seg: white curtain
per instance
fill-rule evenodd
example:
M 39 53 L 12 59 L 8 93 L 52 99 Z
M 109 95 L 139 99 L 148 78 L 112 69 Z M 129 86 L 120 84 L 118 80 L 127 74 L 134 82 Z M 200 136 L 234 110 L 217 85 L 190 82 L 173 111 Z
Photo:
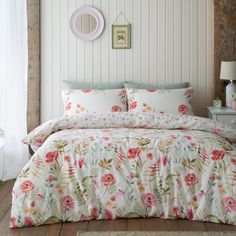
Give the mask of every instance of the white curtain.
M 5 132 L 5 142 L 3 148 L 0 153 L 0 180 L 8 180 L 16 177 L 28 160 L 29 155 L 26 145 L 22 144 L 21 139 L 26 135 L 27 129 L 26 121 L 27 103 L 27 72 L 28 60 L 27 37 L 27 4 L 26 0 L 0 0 L 0 126 Z

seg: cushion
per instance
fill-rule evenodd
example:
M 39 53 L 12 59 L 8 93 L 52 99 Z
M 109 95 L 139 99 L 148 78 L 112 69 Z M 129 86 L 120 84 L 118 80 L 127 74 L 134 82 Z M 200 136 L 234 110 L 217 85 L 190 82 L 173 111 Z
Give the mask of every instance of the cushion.
M 64 104 L 64 115 L 74 115 L 83 112 L 122 112 L 127 111 L 127 104 L 126 93 L 125 89 L 100 90 L 96 90 L 88 89 L 80 90 L 62 89 L 62 93 Z
M 65 89 L 97 89 L 102 90 L 115 89 L 124 88 L 123 82 L 117 83 L 81 83 L 63 80 L 62 83 L 62 88 Z
M 178 114 L 193 115 L 192 107 L 191 103 L 192 99 L 192 93 L 193 91 L 191 87 L 187 88 L 181 89 L 173 89 L 169 90 L 163 89 L 145 89 L 127 88 L 126 90 L 127 94 L 129 111 L 132 112 L 153 112 L 157 113 L 162 112 L 172 114 Z
M 172 84 L 162 85 L 146 84 L 137 83 L 129 82 L 124 82 L 124 86 L 125 88 L 129 88 L 146 89 L 174 89 L 187 88 L 189 87 L 189 83 L 187 82 Z

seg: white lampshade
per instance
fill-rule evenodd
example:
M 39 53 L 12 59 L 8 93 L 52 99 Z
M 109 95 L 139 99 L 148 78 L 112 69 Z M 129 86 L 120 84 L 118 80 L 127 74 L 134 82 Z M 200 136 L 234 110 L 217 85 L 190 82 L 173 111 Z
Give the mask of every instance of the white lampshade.
M 236 80 L 236 61 L 222 61 L 221 64 L 221 70 L 220 79 L 225 80 Z

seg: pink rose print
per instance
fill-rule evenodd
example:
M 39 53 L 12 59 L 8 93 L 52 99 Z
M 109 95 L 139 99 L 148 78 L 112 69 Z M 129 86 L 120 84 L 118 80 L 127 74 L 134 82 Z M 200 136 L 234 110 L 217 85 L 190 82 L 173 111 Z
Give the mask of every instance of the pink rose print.
M 80 158 L 78 162 L 79 168 L 82 168 L 84 164 L 84 158 Z
M 101 181 L 103 182 L 104 186 L 113 186 L 111 185 L 115 184 L 116 180 L 114 176 L 111 174 L 104 174 L 106 175 L 102 176 L 102 180 Z
M 193 220 L 193 211 L 191 210 L 187 210 L 187 217 L 189 220 Z
M 16 228 L 17 227 L 16 222 L 16 218 L 15 217 L 11 217 L 10 220 L 10 225 L 12 228 Z
M 236 212 L 236 200 L 231 197 L 227 197 L 223 199 L 222 202 L 223 205 L 226 211 L 231 212 Z
M 136 108 L 137 106 L 137 101 L 132 102 L 129 106 L 129 109 L 132 110 Z
M 236 159 L 231 159 L 231 163 L 234 165 L 236 165 Z
M 113 219 L 113 215 L 111 211 L 107 209 L 105 209 L 105 218 L 109 220 L 112 220 Z
M 30 217 L 24 217 L 24 225 L 27 226 L 32 226 L 34 222 L 33 221 Z
M 222 160 L 224 158 L 225 152 L 220 150 L 213 150 L 211 154 L 212 154 L 211 159 L 215 161 L 220 160 Z
M 152 93 L 157 91 L 157 89 L 148 89 L 145 91 L 151 92 Z
M 66 162 L 70 162 L 71 158 L 68 156 L 64 156 L 64 161 Z
M 62 207 L 67 211 L 68 211 L 74 208 L 75 204 L 73 198 L 71 196 L 67 195 L 63 197 L 62 197 L 60 201 Z
M 191 136 L 185 135 L 184 138 L 188 140 L 191 140 L 193 138 Z
M 22 190 L 22 192 L 27 193 L 34 189 L 35 186 L 34 185 L 31 181 L 27 180 L 28 181 L 24 181 L 20 186 L 20 190 Z
M 196 175 L 193 173 L 191 173 L 185 176 L 185 181 L 188 186 L 192 186 L 198 183 L 198 179 Z
M 215 181 L 217 179 L 217 175 L 216 174 L 212 174 L 211 179 L 213 181 Z
M 90 211 L 90 213 L 93 217 L 97 219 L 98 217 L 98 209 L 96 208 L 92 208 Z
M 58 152 L 56 151 L 54 152 L 48 152 L 46 155 L 46 161 L 47 163 L 51 163 L 57 160 L 58 154 Z
M 142 201 L 145 206 L 151 208 L 151 207 L 156 205 L 157 203 L 156 198 L 153 194 L 149 193 L 145 193 L 147 194 L 143 194 L 141 198 Z
M 141 148 L 131 148 L 130 150 L 129 148 L 129 152 L 128 150 L 129 154 L 128 158 L 130 159 L 134 159 L 134 158 L 139 156 L 141 152 Z
M 148 153 L 147 156 L 148 159 L 152 160 L 153 158 L 153 154 L 152 153 Z
M 168 161 L 168 157 L 166 156 L 165 155 L 162 159 L 162 163 L 165 167 Z
M 187 105 L 182 104 L 182 106 L 181 104 L 178 108 L 178 112 L 181 114 L 186 115 L 189 109 Z
M 65 110 L 67 111 L 71 109 L 71 107 L 72 103 L 70 102 L 66 104 L 65 105 Z
M 85 90 L 80 90 L 84 93 L 89 93 L 93 91 L 90 89 L 83 89 Z
M 116 105 L 115 104 L 112 108 L 112 112 L 121 112 L 122 110 L 122 108 Z
M 180 218 L 180 208 L 179 207 L 175 207 L 174 206 L 173 211 L 175 215 L 176 220 L 177 219 Z

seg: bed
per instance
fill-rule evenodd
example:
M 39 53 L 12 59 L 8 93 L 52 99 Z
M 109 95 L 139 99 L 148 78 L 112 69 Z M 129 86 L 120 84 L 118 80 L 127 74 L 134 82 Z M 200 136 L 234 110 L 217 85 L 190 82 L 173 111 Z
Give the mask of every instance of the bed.
M 231 224 L 236 225 L 236 153 L 229 140 L 236 140 L 236 131 L 226 125 L 205 118 L 183 115 L 173 115 L 161 113 L 101 112 L 103 113 L 84 113 L 74 116 L 63 117 L 51 120 L 43 124 L 30 133 L 23 141 L 30 146 L 35 152 L 16 180 L 13 190 L 12 206 L 10 224 L 11 228 L 47 224 L 65 221 L 74 222 L 95 219 L 105 219 L 147 217 L 158 217 L 168 219 L 186 218 L 190 220 L 195 220 Z

